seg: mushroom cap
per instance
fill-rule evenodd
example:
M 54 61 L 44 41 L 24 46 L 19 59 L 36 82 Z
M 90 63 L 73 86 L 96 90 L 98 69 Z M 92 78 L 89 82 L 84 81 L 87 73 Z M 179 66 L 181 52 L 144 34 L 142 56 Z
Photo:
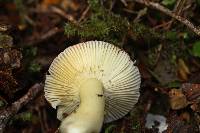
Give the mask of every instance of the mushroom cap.
M 70 47 L 66 49 L 57 56 L 54 60 L 51 65 L 49 69 L 49 73 L 46 77 L 45 85 L 44 89 L 45 93 L 45 98 L 49 101 L 53 108 L 57 108 L 57 115 L 58 119 L 62 120 L 64 114 L 69 114 L 76 110 L 80 103 L 79 90 L 80 87 L 83 82 L 90 78 L 95 78 L 102 82 L 104 87 L 105 107 L 105 117 L 104 122 L 110 122 L 120 118 L 127 114 L 133 107 L 137 101 L 139 97 L 139 89 L 141 81 L 140 74 L 138 69 L 130 58 L 128 54 L 119 48 L 111 44 L 101 41 L 87 41 L 89 42 L 80 43 Z

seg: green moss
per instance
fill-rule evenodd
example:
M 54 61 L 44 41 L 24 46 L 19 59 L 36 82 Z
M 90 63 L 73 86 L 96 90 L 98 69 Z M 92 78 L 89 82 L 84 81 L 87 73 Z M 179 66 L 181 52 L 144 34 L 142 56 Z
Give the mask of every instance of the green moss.
M 106 41 L 112 43 L 116 43 L 121 42 L 122 39 L 124 35 L 126 35 L 129 24 L 128 25 L 128 20 L 112 13 L 107 10 L 96 0 L 89 0 L 88 2 L 92 12 L 91 16 L 85 21 L 80 23 L 79 25 L 67 24 L 65 26 L 65 34 L 69 36 L 74 36 L 76 35 L 81 37 L 82 38 L 93 39 L 97 39 Z
M 152 29 L 142 24 L 136 23 L 132 23 L 130 29 L 131 27 L 131 31 L 135 34 L 134 35 L 136 38 L 137 39 L 141 38 L 147 41 L 150 41 L 159 39 L 159 40 L 163 38 L 160 33 L 159 33 Z
M 91 15 L 88 19 L 83 22 L 81 22 L 78 24 L 71 24 L 69 23 L 65 25 L 65 34 L 69 37 L 73 36 L 77 36 L 85 40 L 89 39 L 106 41 L 111 43 L 118 44 L 118 45 L 122 42 L 123 42 L 124 37 L 126 37 L 128 33 L 132 33 L 133 34 L 132 38 L 135 40 L 139 39 L 143 39 L 148 41 L 152 41 L 152 37 L 157 39 L 153 39 L 156 40 L 161 36 L 159 34 L 145 26 L 141 24 L 135 23 L 129 23 L 129 21 L 125 18 L 113 13 L 108 10 L 97 0 L 88 0 L 88 1 L 90 7 Z

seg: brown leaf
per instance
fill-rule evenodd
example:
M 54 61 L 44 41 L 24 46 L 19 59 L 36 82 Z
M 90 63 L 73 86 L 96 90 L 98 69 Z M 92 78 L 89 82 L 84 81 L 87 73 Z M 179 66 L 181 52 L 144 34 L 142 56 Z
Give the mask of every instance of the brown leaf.
M 185 95 L 183 94 L 181 89 L 172 89 L 169 93 L 170 100 L 170 104 L 172 109 L 176 110 L 184 108 L 188 105 L 188 102 Z
M 59 4 L 60 4 L 62 0 L 43 0 L 42 3 L 44 6 L 54 5 Z

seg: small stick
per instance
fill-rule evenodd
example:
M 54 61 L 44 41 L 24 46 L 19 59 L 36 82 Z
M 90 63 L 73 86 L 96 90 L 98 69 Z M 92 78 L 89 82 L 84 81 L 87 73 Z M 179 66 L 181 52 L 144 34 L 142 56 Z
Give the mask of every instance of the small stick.
M 175 8 L 174 6 L 173 12 L 177 15 L 181 15 L 182 12 L 185 4 L 186 0 L 178 0 L 176 3 Z M 175 19 L 173 18 L 172 18 L 169 23 L 167 28 L 169 29 L 173 23 Z
M 183 24 L 185 25 L 191 30 L 199 36 L 200 36 L 200 29 L 199 29 L 191 22 L 187 19 L 182 17 L 181 16 L 176 14 L 167 8 L 163 6 L 158 3 L 153 2 L 144 0 L 135 0 L 135 2 L 142 4 L 146 5 L 145 6 L 153 8 L 160 11 L 173 18 L 177 20 Z
M 37 83 L 33 85 L 25 95 L 18 100 L 13 103 L 12 104 L 12 105 L 2 110 L 0 110 L 0 133 L 3 133 L 4 129 L 5 129 L 6 125 L 11 118 L 25 105 L 36 97 L 36 95 L 40 93 L 43 89 L 43 84 L 42 84 Z
M 55 27 L 49 30 L 49 31 L 37 38 L 36 38 L 28 43 L 28 45 L 35 45 L 44 41 L 48 39 L 61 32 L 63 32 L 63 30 L 57 27 Z
M 89 5 L 84 11 L 81 16 L 79 20 L 77 21 L 80 22 L 84 19 L 88 12 L 90 8 Z
M 53 12 L 68 20 L 69 21 L 74 24 L 78 24 L 77 20 L 75 20 L 75 18 L 71 15 L 67 14 L 61 9 L 57 7 L 53 6 L 50 7 L 52 8 L 50 8 L 52 12 Z
M 127 0 L 120 0 L 124 5 L 126 8 L 128 6 L 127 2 L 125 1 Z

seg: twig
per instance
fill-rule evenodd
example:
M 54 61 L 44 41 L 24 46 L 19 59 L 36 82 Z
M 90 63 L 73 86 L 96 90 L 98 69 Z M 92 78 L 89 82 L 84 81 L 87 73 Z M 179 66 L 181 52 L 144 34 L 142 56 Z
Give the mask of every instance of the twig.
M 147 8 L 146 7 L 142 9 L 138 12 L 137 17 L 132 21 L 136 23 L 140 21 L 140 18 L 144 16 L 147 12 Z
M 80 22 L 86 17 L 86 16 L 90 8 L 89 5 L 84 11 L 81 16 L 79 20 L 77 21 Z
M 26 44 L 30 45 L 34 45 L 42 42 L 48 39 L 57 34 L 64 31 L 62 30 L 64 29 L 57 28 L 59 27 L 55 27 L 49 30 L 49 31 L 42 35 L 37 38 L 35 38 L 31 41 L 28 41 L 30 42 Z
M 173 10 L 177 15 L 180 15 L 184 7 L 186 0 L 178 0 L 176 3 L 176 4 Z
M 127 0 L 120 0 L 124 5 L 126 8 L 128 6 L 127 2 L 125 1 Z
M 79 23 L 76 21 L 78 20 L 74 20 L 76 19 L 71 15 L 67 14 L 61 9 L 57 7 L 53 6 L 51 6 L 50 10 L 55 13 L 66 19 L 72 23 L 75 24 Z
M 2 110 L 0 110 L 0 133 L 3 133 L 4 129 L 5 129 L 6 125 L 11 118 L 25 105 L 36 97 L 37 94 L 43 90 L 43 85 L 38 83 L 36 83 L 36 84 L 32 86 L 26 94 L 18 100 L 13 103 L 12 104 L 11 106 L 6 108 Z
M 174 13 L 170 10 L 167 8 L 166 8 L 158 3 L 148 1 L 142 0 L 135 0 L 135 2 L 142 4 L 146 5 L 145 6 L 153 8 L 160 11 L 173 18 L 177 20 L 185 25 L 191 30 L 195 33 L 200 36 L 200 29 L 199 29 L 192 23 L 187 19 L 182 17 L 181 16 Z
M 109 11 L 111 11 L 116 3 L 116 0 L 112 0 L 109 8 Z
M 59 32 L 63 31 L 57 27 L 53 27 L 55 28 L 50 29 L 47 33 L 42 36 L 41 36 L 40 40 L 46 40 L 51 37 L 58 33 Z
M 24 18 L 30 25 L 35 26 L 36 25 L 34 21 L 35 20 L 32 20 L 27 14 L 23 16 L 25 17 Z
M 185 4 L 186 0 L 178 0 L 176 3 L 175 8 L 174 6 L 173 12 L 177 15 L 181 15 L 182 12 Z M 173 23 L 175 19 L 173 18 L 172 18 L 169 23 L 167 27 L 169 29 Z
M 162 24 L 158 25 L 157 25 L 154 27 L 152 28 L 155 29 L 159 29 L 159 28 L 167 26 L 171 24 L 172 20 L 171 20 L 167 22 L 163 22 Z

